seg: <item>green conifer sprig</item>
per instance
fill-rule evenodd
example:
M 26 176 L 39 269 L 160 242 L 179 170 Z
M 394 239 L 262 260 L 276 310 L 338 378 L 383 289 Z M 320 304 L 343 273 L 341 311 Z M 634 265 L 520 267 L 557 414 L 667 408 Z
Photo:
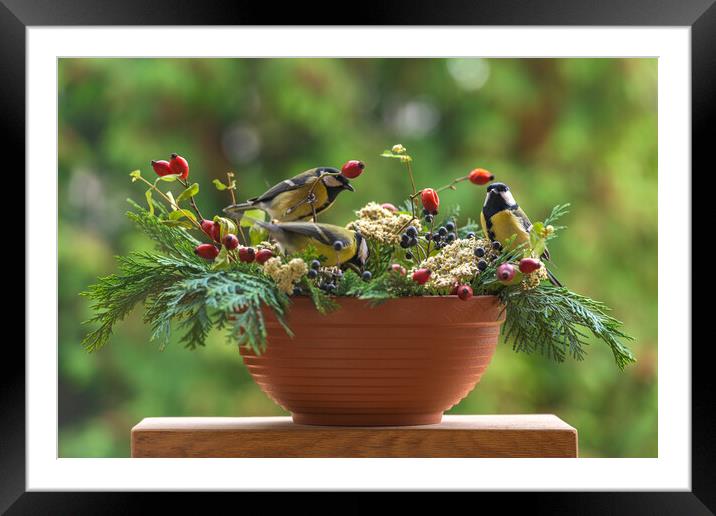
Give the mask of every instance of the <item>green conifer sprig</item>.
M 519 286 L 505 288 L 498 295 L 507 308 L 507 317 L 502 330 L 506 341 L 511 342 L 515 351 L 531 353 L 538 352 L 559 362 L 563 362 L 568 354 L 578 361 L 584 359 L 587 334 L 583 330 L 589 330 L 610 347 L 618 367 L 623 370 L 626 365 L 635 361 L 633 354 L 620 340 L 634 340 L 621 330 L 622 323 L 606 313 L 609 309 L 604 304 L 572 292 L 565 288 L 542 284 L 537 289 L 523 291 Z

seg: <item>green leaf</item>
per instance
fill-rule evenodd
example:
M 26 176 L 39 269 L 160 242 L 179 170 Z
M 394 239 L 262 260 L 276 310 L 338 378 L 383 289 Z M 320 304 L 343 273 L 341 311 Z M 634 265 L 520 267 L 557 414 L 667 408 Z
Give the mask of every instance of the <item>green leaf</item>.
M 230 268 L 230 264 L 229 255 L 228 251 L 226 247 L 222 247 L 222 248 L 211 266 L 212 270 L 225 270 Z
M 167 191 L 166 194 L 166 195 L 170 200 L 170 207 L 172 211 L 176 210 L 176 202 L 171 191 Z
M 129 174 L 132 179 L 132 182 L 134 182 L 141 178 L 141 171 L 139 170 L 134 170 Z
M 268 231 L 255 225 L 252 225 L 249 231 L 250 240 L 252 247 L 268 239 Z
M 145 196 L 148 204 L 149 210 L 150 215 L 154 215 L 154 208 L 152 198 L 152 189 L 148 189 L 145 193 Z
M 161 224 L 173 227 L 181 227 L 187 229 L 194 229 L 194 226 L 189 221 L 185 220 L 161 220 L 160 222 Z
M 172 182 L 176 181 L 180 176 L 180 174 L 170 174 L 163 176 L 159 176 L 155 182 L 155 184 L 159 181 Z
M 226 190 L 228 188 L 227 185 L 223 184 L 219 179 L 215 179 L 212 181 L 215 186 L 217 190 L 222 191 Z
M 182 192 L 176 199 L 177 203 L 184 201 L 193 197 L 198 194 L 199 190 L 199 183 L 194 183 Z
M 197 222 L 197 218 L 191 211 L 184 209 L 179 209 L 174 211 L 169 214 L 169 219 L 174 221 L 186 218 L 190 219 Z
M 233 220 L 219 216 L 215 216 L 213 220 L 216 224 L 217 222 L 220 226 L 220 238 L 223 239 L 225 235 L 230 234 L 230 233 L 236 235 L 238 231 L 237 225 Z
M 253 209 L 255 210 L 248 210 L 244 212 L 239 224 L 243 227 L 250 227 L 254 225 L 256 220 L 265 221 L 265 213 L 261 210 Z
M 412 157 L 406 154 L 394 154 L 391 150 L 387 150 L 380 154 L 380 157 L 392 158 L 401 160 L 401 162 L 408 162 L 412 161 Z

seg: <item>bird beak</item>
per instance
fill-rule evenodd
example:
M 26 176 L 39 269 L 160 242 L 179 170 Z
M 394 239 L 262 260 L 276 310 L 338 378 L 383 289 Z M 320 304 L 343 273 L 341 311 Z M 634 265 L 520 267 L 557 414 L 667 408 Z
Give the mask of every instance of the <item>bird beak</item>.
M 355 190 L 354 187 L 350 184 L 345 184 L 343 188 L 352 192 L 356 191 Z

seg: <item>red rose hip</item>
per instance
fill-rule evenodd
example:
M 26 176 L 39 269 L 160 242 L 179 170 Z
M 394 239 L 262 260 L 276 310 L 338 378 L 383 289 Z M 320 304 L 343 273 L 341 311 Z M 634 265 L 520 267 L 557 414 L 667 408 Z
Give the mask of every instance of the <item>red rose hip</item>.
M 152 160 L 151 163 L 153 169 L 158 176 L 163 176 L 175 174 L 170 167 L 170 163 L 164 160 Z
M 504 263 L 497 267 L 496 273 L 498 280 L 503 281 L 509 281 L 513 279 L 515 275 L 515 268 L 512 264 L 508 263 Z
M 239 245 L 239 241 L 236 235 L 232 234 L 228 234 L 223 238 L 222 242 L 225 247 L 229 250 L 233 250 L 237 248 Z
M 429 279 L 431 275 L 431 271 L 427 269 L 417 269 L 412 276 L 413 281 L 421 285 L 425 284 Z
M 484 185 L 493 180 L 494 180 L 494 175 L 488 171 L 484 169 L 480 168 L 476 168 L 469 173 L 468 177 L 470 182 L 477 185 Z
M 181 180 L 186 180 L 189 173 L 189 166 L 187 160 L 181 156 L 180 156 L 173 152 L 169 164 L 173 174 L 179 174 Z
M 257 263 L 262 264 L 272 257 L 273 257 L 273 253 L 271 250 L 267 249 L 262 249 L 257 252 L 256 253 L 256 258 L 255 258 Z
M 219 255 L 219 250 L 212 244 L 201 244 L 196 246 L 194 250 L 196 254 L 202 258 L 210 261 L 215 259 Z
M 350 160 L 344 164 L 341 170 L 342 175 L 347 178 L 352 179 L 357 177 L 364 171 L 365 167 L 364 163 L 358 160 Z
M 421 201 L 423 206 L 429 213 L 433 214 L 437 214 L 439 206 L 439 197 L 436 191 L 430 188 L 426 188 L 421 191 Z
M 522 273 L 527 274 L 531 273 L 539 269 L 542 265 L 541 261 L 533 258 L 525 258 L 520 261 L 519 265 L 519 269 Z
M 473 296 L 473 292 L 472 288 L 468 285 L 460 285 L 457 289 L 457 294 L 459 298 L 460 299 L 464 301 L 469 299 Z
M 250 263 L 254 261 L 256 257 L 256 254 L 254 249 L 250 247 L 243 247 L 239 249 L 239 258 L 241 262 Z

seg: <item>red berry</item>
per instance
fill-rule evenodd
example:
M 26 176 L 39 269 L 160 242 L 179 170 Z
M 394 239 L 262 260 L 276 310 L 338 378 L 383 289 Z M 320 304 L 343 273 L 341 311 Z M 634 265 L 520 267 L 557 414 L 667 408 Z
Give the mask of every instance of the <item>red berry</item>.
M 215 223 L 212 221 L 204 219 L 205 220 L 201 220 L 200 224 L 202 229 L 208 236 L 213 238 L 212 234 Z
M 462 285 L 457 288 L 457 294 L 460 299 L 464 301 L 469 299 L 473 296 L 473 292 L 472 288 L 468 285 Z
M 364 163 L 358 160 L 350 160 L 344 164 L 341 170 L 342 171 L 342 175 L 349 179 L 353 179 L 359 176 L 363 172 L 365 167 Z
M 541 261 L 533 258 L 525 258 L 520 261 L 519 265 L 519 269 L 522 273 L 527 274 L 535 271 L 539 269 L 542 265 Z
M 382 208 L 394 213 L 398 211 L 397 207 L 390 203 L 383 203 L 381 206 Z
M 423 207 L 431 214 L 435 214 L 438 212 L 439 202 L 439 197 L 436 191 L 430 188 L 426 188 L 421 191 L 421 199 Z
M 216 246 L 212 244 L 201 244 L 195 247 L 195 253 L 202 258 L 208 260 L 214 260 L 218 256 L 219 252 Z
M 171 154 L 171 159 L 169 163 L 173 174 L 180 174 L 180 179 L 185 180 L 187 179 L 189 172 L 189 167 L 188 163 L 186 159 L 174 153 L 175 154 Z
M 391 271 L 399 274 L 405 276 L 407 273 L 406 269 L 402 265 L 395 263 L 390 266 Z
M 210 237 L 217 242 L 221 242 L 220 235 L 221 230 L 220 225 L 210 220 L 202 220 L 200 224 L 203 231 Z
M 262 249 L 257 252 L 256 253 L 256 258 L 255 258 L 257 263 L 262 264 L 272 257 L 273 257 L 273 253 L 271 250 L 267 249 Z
M 151 164 L 156 174 L 160 176 L 164 176 L 174 174 L 170 166 L 170 163 L 164 160 L 157 160 L 159 161 L 151 160 Z
M 237 248 L 239 245 L 239 241 L 236 235 L 230 233 L 226 235 L 225 236 L 222 241 L 223 245 L 229 250 L 233 250 Z
M 468 177 L 470 182 L 477 185 L 484 185 L 493 180 L 494 180 L 494 175 L 487 170 L 480 168 L 476 168 L 469 173 Z
M 496 273 L 498 280 L 503 281 L 511 281 L 514 277 L 516 273 L 515 269 L 513 265 L 509 263 L 504 263 L 497 267 Z
M 212 226 L 211 236 L 216 242 L 220 242 L 221 240 L 221 228 L 220 224 L 216 223 L 215 222 L 213 228 Z
M 253 248 L 249 247 L 243 247 L 239 249 L 239 258 L 241 262 L 251 263 L 255 260 L 256 254 Z
M 431 271 L 427 269 L 418 269 L 412 274 L 412 279 L 417 283 L 421 285 L 425 284 L 429 280 L 431 273 Z

